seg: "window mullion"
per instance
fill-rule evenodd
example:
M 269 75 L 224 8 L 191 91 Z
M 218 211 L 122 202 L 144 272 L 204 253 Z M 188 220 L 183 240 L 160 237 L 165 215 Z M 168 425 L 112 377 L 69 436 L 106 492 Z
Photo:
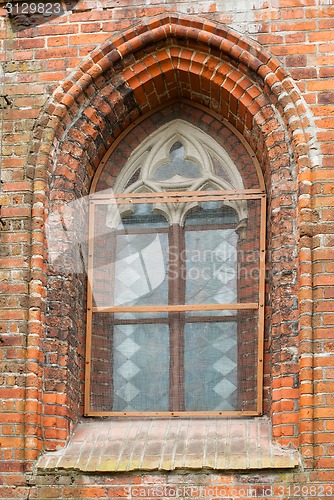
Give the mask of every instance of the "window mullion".
M 185 407 L 184 398 L 184 313 L 176 312 L 171 312 L 169 315 L 170 339 L 170 411 L 184 411 Z M 184 254 L 184 234 L 183 229 L 177 223 L 170 226 L 169 241 L 168 293 L 168 301 L 169 305 L 175 305 L 184 304 L 185 296 L 185 291 L 184 262 L 182 261 Z

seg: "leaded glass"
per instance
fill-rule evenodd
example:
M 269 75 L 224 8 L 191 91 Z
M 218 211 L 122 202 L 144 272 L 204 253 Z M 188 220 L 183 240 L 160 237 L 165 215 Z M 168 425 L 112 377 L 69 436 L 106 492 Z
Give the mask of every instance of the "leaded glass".
M 168 235 L 164 233 L 158 234 L 126 234 L 117 236 L 117 244 L 115 266 L 114 289 L 114 305 L 147 305 L 157 303 L 166 304 L 168 291 L 167 284 L 167 249 Z
M 166 181 L 168 180 L 174 182 L 180 179 L 180 180 L 184 178 L 189 179 L 194 179 L 200 177 L 201 173 L 199 168 L 196 163 L 185 158 L 186 154 L 184 146 L 179 142 L 175 142 L 171 148 L 169 153 L 170 161 L 160 166 L 156 171 L 154 175 L 154 180 L 159 181 Z
M 114 362 L 113 367 L 113 411 L 168 411 L 169 399 L 169 343 L 168 326 L 164 324 L 142 324 L 115 325 L 113 339 L 114 346 L 113 351 Z
M 208 304 L 235 303 L 237 299 L 237 250 L 238 236 L 236 232 L 236 213 L 228 207 L 217 210 L 210 210 L 210 202 L 207 202 L 206 209 L 198 209 L 189 214 L 185 226 L 186 284 L 186 304 Z M 219 314 L 226 314 L 222 310 Z M 201 314 L 208 314 L 206 311 Z M 213 314 L 218 314 L 216 310 Z
M 134 207 L 132 215 L 127 212 L 122 218 L 119 207 L 112 206 L 112 211 L 106 206 L 99 207 L 97 211 L 99 226 L 99 234 L 94 237 L 94 269 L 93 292 L 95 302 L 99 307 L 114 305 L 148 305 L 156 303 L 167 304 L 168 298 L 167 274 L 168 268 L 168 224 L 165 218 L 160 214 L 154 213 L 150 204 L 141 204 Z M 117 217 L 110 214 L 117 213 Z
M 186 410 L 209 410 L 220 411 L 237 409 L 237 322 L 232 320 L 224 322 L 196 323 L 185 323 L 185 396 Z

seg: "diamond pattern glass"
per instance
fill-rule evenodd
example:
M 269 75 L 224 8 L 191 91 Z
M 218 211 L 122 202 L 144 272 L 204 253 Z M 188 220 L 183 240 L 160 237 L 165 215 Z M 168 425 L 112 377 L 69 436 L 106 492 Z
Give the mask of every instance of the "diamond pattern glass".
M 169 337 L 168 326 L 164 324 L 139 324 L 135 325 L 114 325 L 113 372 L 114 392 L 113 399 L 113 411 L 168 411 L 169 397 Z
M 186 323 L 185 328 L 185 390 L 186 410 L 209 410 L 220 411 L 237 409 L 237 324 L 233 321 L 214 323 Z

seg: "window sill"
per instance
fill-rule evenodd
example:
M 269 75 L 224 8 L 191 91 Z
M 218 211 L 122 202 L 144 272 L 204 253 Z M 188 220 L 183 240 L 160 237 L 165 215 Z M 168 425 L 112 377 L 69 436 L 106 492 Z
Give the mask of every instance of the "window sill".
M 271 442 L 271 422 L 265 417 L 251 418 L 172 418 L 118 419 L 84 419 L 78 425 L 66 448 L 43 455 L 38 462 L 38 469 L 46 471 L 61 469 L 96 472 L 154 471 L 152 470 L 169 471 L 179 469 L 238 470 L 285 468 L 293 468 L 299 465 L 297 451 L 283 449 Z

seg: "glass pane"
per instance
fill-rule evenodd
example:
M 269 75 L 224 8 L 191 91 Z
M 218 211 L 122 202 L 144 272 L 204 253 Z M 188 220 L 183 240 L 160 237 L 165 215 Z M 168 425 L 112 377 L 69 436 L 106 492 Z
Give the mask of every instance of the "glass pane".
M 204 202 L 189 213 L 185 225 L 185 253 L 186 275 L 186 304 L 230 304 L 244 302 L 258 302 L 259 280 L 260 205 L 259 200 L 236 200 L 234 209 L 226 205 L 217 206 L 218 202 Z M 221 311 L 222 316 L 227 313 Z M 213 204 L 217 204 L 214 209 Z M 246 217 L 240 220 L 242 216 Z
M 257 310 L 239 310 L 238 315 L 237 327 L 238 335 L 238 410 L 247 411 L 257 411 L 257 392 L 258 362 L 258 340 L 259 328 L 258 323 L 259 319 Z
M 259 280 L 260 258 L 260 234 L 261 212 L 261 207 L 260 200 L 248 200 L 246 206 L 247 210 L 246 214 L 247 218 L 240 221 L 238 229 L 238 242 L 237 249 L 238 271 L 238 302 L 253 302 L 257 303 L 259 300 Z
M 169 153 L 170 161 L 160 166 L 156 171 L 154 175 L 154 180 L 160 181 L 164 181 L 168 180 L 171 182 L 177 182 L 182 180 L 191 179 L 197 178 L 201 176 L 200 170 L 196 163 L 192 161 L 185 159 L 186 153 L 184 146 L 179 142 L 175 142 L 171 148 Z
M 225 164 L 219 159 L 216 156 L 210 155 L 214 170 L 214 172 L 217 176 L 226 181 L 233 186 L 233 183 L 228 172 Z
M 169 342 L 168 325 L 164 324 L 143 324 L 115 325 L 114 330 L 114 336 L 113 355 L 114 359 L 113 378 L 114 385 L 113 392 L 113 411 L 168 411 L 169 399 Z
M 115 305 L 123 305 L 132 306 L 136 305 L 167 304 L 167 254 L 168 234 L 144 234 L 121 235 L 117 236 L 115 268 L 114 297 L 110 301 Z
M 125 188 L 127 188 L 133 184 L 138 181 L 140 176 L 141 170 L 139 167 L 133 174 L 126 185 Z
M 112 350 L 113 328 L 113 315 L 109 314 L 93 314 L 92 327 L 91 369 L 90 376 L 91 411 L 110 411 L 112 406 L 113 388 L 112 378 L 113 366 Z
M 185 226 L 187 229 L 191 226 L 213 225 L 225 225 L 230 224 L 236 227 L 239 220 L 238 215 L 234 209 L 230 207 L 222 204 L 224 202 L 217 200 L 219 201 L 211 201 L 201 202 L 195 207 L 190 210 L 187 215 Z M 210 195 L 209 189 L 208 191 L 207 195 Z
M 258 316 L 257 311 L 250 310 L 228 311 L 226 318 L 218 317 L 203 321 L 201 317 L 194 318 L 188 315 L 185 320 L 184 337 L 184 349 L 185 395 L 186 411 L 256 411 L 257 399 L 257 372 L 258 366 L 257 353 L 258 331 Z
M 96 207 L 95 218 L 98 222 L 94 238 L 93 285 L 93 299 L 97 307 L 150 305 L 159 304 L 167 304 L 168 297 L 167 280 L 168 225 L 166 219 L 153 211 L 153 204 L 139 204 L 129 208 L 134 212 L 129 214 L 129 210 L 125 211 L 125 207 L 103 205 Z M 126 213 L 122 218 L 121 209 Z
M 236 257 L 236 248 L 237 236 L 234 230 L 231 230 L 206 230 L 203 236 L 204 231 L 196 231 L 186 232 L 186 242 L 187 256 L 186 267 L 187 271 L 186 296 L 186 304 L 211 304 L 234 303 L 237 301 L 237 280 Z
M 207 410 L 215 411 L 236 410 L 238 405 L 237 396 L 237 321 L 225 321 L 227 322 L 193 323 L 186 323 L 185 328 L 185 396 L 186 410 L 190 411 Z
M 130 412 L 139 411 L 168 411 L 169 399 L 169 360 L 170 356 L 169 335 L 169 328 L 167 322 L 159 322 L 158 318 L 146 319 L 146 313 L 143 313 L 141 318 L 137 318 L 137 322 L 129 323 L 113 314 L 105 313 L 93 313 L 92 334 L 91 373 L 90 377 L 91 387 L 91 411 L 126 411 Z
M 237 215 L 235 211 L 229 207 L 216 206 L 222 202 L 202 202 L 201 207 L 197 207 L 189 213 L 185 223 L 186 271 L 186 304 L 212 304 L 233 303 L 237 302 L 237 248 L 238 236 L 236 232 Z M 202 312 L 206 315 L 215 314 L 214 312 Z M 221 314 L 226 314 L 225 310 Z

